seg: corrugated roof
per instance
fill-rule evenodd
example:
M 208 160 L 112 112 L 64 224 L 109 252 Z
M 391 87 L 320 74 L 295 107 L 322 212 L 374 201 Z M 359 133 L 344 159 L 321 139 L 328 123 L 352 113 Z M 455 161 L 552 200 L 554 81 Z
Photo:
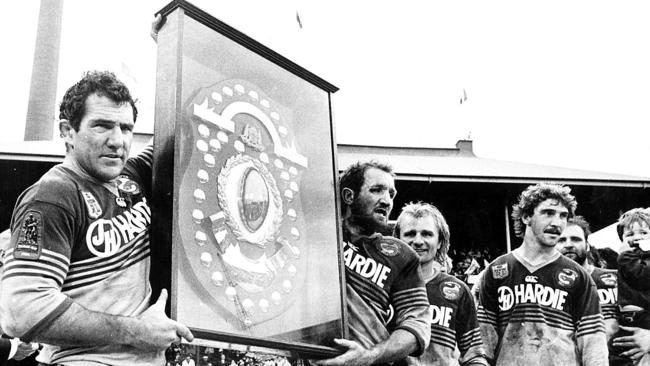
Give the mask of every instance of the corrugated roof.
M 338 144 L 338 167 L 342 170 L 356 161 L 376 160 L 388 163 L 393 167 L 399 179 L 410 180 L 441 181 L 472 181 L 502 183 L 532 183 L 542 181 L 552 181 L 569 184 L 618 186 L 639 187 L 643 188 L 650 187 L 650 177 L 624 175 L 611 173 L 497 160 L 480 158 L 473 154 L 471 141 L 459 141 L 458 148 L 445 149 L 425 148 L 411 148 L 350 145 Z

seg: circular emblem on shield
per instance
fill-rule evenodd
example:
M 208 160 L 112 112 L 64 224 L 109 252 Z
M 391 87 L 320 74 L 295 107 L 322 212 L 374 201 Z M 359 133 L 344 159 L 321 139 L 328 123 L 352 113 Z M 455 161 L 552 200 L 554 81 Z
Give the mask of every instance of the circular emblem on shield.
M 229 325 L 242 330 L 248 329 L 284 313 L 294 301 L 305 279 L 306 265 L 305 228 L 300 191 L 301 176 L 308 167 L 307 160 L 298 150 L 294 135 L 284 117 L 292 114 L 282 106 L 270 99 L 256 86 L 243 80 L 229 80 L 200 90 L 188 107 L 186 118 L 190 139 L 184 140 L 183 163 L 187 162 L 181 183 L 178 202 L 178 227 L 187 261 L 193 275 L 217 313 L 225 317 Z

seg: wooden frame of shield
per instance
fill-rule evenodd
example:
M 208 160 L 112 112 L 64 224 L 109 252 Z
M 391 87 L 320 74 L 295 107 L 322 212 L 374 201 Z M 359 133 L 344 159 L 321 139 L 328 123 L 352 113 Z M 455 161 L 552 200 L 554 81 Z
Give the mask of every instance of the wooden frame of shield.
M 338 208 L 336 150 L 331 113 L 331 95 L 337 88 L 186 1 L 173 1 L 159 12 L 165 18 L 158 39 L 154 150 L 152 257 L 152 284 L 155 296 L 162 287 L 171 288 L 170 316 L 188 326 L 197 338 L 284 350 L 304 357 L 328 357 L 339 354 L 331 339 L 346 337 L 343 269 L 340 242 L 341 233 Z

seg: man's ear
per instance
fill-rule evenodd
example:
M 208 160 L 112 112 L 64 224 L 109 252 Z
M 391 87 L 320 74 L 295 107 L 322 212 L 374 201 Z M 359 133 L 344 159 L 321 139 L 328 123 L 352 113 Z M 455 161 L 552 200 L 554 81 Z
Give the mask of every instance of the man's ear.
M 75 132 L 69 121 L 65 119 L 60 119 L 59 124 L 60 137 L 62 137 L 66 143 L 72 145 L 73 139 L 73 133 Z
M 521 219 L 524 224 L 525 225 L 527 226 L 530 222 L 530 216 L 525 214 L 524 214 Z
M 342 196 L 341 198 L 344 203 L 351 206 L 354 200 L 354 192 L 352 189 L 348 188 L 343 188 L 342 192 Z

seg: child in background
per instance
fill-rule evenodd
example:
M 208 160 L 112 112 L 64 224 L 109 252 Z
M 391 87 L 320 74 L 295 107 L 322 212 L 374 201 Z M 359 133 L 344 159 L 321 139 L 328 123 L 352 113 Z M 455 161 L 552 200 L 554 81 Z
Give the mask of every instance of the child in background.
M 650 214 L 646 209 L 636 208 L 624 213 L 619 219 L 617 226 L 617 232 L 625 247 L 618 257 L 618 301 L 620 309 L 619 326 L 632 326 L 646 329 L 650 329 Z M 610 355 L 610 363 L 614 365 L 633 365 L 632 361 L 628 358 L 616 355 Z M 626 335 L 630 333 L 620 329 L 616 336 Z

